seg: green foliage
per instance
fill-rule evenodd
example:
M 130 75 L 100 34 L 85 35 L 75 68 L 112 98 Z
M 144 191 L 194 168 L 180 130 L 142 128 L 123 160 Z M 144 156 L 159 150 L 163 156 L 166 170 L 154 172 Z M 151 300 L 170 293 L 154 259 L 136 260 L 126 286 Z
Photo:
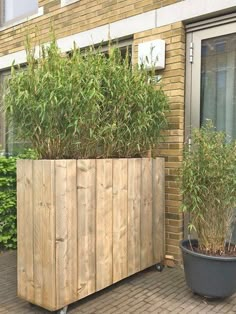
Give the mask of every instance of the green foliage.
M 162 129 L 166 127 L 167 121 L 165 114 L 168 109 L 167 99 L 162 90 L 156 90 L 147 72 L 136 67 L 131 68 L 128 57 L 123 61 L 119 49 L 109 48 L 109 57 L 93 49 L 82 54 L 79 49 L 74 48 L 69 57 L 62 55 L 54 40 L 49 46 L 40 48 L 40 58 L 36 60 L 33 52 L 28 46 L 27 50 L 28 68 L 17 72 L 12 66 L 12 74 L 5 98 L 5 107 L 9 121 L 13 126 L 18 139 L 31 143 L 32 147 L 37 151 L 40 157 L 46 159 L 127 157 L 142 156 L 147 151 L 156 147 L 161 138 L 160 134 Z
M 31 149 L 22 154 L 16 157 L 8 157 L 0 156 L 0 249 L 15 249 L 17 244 L 16 235 L 16 160 L 19 158 L 28 158 L 32 159 L 36 157 L 35 153 Z
M 0 155 L 0 248 L 16 248 L 16 157 L 11 157 L 7 158 Z
M 191 230 L 197 231 L 200 247 L 204 250 L 212 252 L 224 252 L 225 242 L 231 235 L 231 227 L 234 217 L 234 207 L 236 207 L 236 143 L 229 140 L 224 132 L 215 131 L 212 122 L 208 122 L 204 128 L 194 130 L 192 140 L 192 148 L 186 147 L 183 164 L 181 171 L 182 191 L 184 199 L 182 210 L 190 213 L 191 222 L 189 226 Z

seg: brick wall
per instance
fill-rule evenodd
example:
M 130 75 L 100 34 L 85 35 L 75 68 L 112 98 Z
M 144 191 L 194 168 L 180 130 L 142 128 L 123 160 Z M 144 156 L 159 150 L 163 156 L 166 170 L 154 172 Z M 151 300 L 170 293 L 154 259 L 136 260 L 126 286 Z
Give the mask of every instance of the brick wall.
M 25 34 L 30 33 L 33 38 L 36 32 L 35 26 L 37 26 L 38 31 L 43 41 L 47 41 L 49 37 L 49 30 L 52 24 L 54 27 L 57 38 L 59 38 L 78 33 L 96 27 L 142 13 L 181 1 L 183 0 L 98 0 L 82 0 L 62 8 L 60 6 L 60 0 L 39 0 L 39 7 L 44 6 L 44 15 L 37 18 L 11 28 L 9 28 L 0 32 L 0 56 L 21 50 L 23 50 L 24 46 Z
M 183 216 L 179 209 L 181 203 L 181 199 L 177 177 L 177 169 L 181 164 L 183 152 L 184 132 L 184 86 L 185 64 L 185 32 L 183 23 L 180 22 L 140 33 L 134 35 L 134 62 L 137 62 L 138 43 L 156 39 L 164 39 L 166 43 L 166 66 L 164 70 L 156 72 L 162 76 L 162 80 L 163 88 L 168 96 L 171 110 L 168 116 L 169 124 L 168 130 L 164 132 L 165 140 L 160 146 L 160 149 L 157 154 L 165 157 L 166 165 L 166 211 L 165 215 L 166 219 L 166 253 L 174 256 L 179 262 L 180 258 L 179 243 L 183 236 Z

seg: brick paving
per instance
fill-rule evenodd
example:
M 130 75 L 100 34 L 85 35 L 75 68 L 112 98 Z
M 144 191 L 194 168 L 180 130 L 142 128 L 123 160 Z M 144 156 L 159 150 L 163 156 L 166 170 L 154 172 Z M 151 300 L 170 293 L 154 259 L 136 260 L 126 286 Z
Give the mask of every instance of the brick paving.
M 127 314 L 131 313 L 140 314 L 159 313 L 163 314 L 172 313 L 190 314 L 195 313 L 225 313 L 229 314 L 236 313 L 236 295 L 224 300 L 210 301 L 192 294 L 186 286 L 183 271 L 180 266 L 173 269 L 166 268 L 160 273 L 156 271 L 154 267 L 149 269 L 135 275 L 97 293 L 73 304 L 69 306 L 68 314 L 112 314 Z M 33 307 L 16 296 L 16 252 L 7 252 L 0 254 L 0 314 L 25 314 L 32 313 L 39 314 L 46 313 L 52 313 L 35 306 Z

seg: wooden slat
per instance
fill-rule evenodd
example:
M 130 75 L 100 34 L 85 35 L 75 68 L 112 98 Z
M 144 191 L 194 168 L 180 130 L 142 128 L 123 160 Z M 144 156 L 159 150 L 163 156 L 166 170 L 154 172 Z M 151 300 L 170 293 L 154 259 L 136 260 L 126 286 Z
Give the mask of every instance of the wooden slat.
M 42 204 L 41 213 L 42 225 L 43 229 L 41 230 L 42 234 L 42 263 L 43 285 L 42 298 L 43 304 L 42 304 L 45 308 L 56 307 L 55 274 L 55 212 L 55 203 L 54 194 L 55 190 L 54 165 L 54 161 L 48 160 L 44 160 L 42 164 L 42 178 Z M 34 193 L 38 193 L 35 190 Z
M 77 280 L 78 264 L 77 260 L 78 254 L 77 252 L 78 248 L 77 243 L 78 245 L 77 233 L 78 225 L 77 220 L 78 222 L 77 197 L 77 178 L 76 171 L 77 169 L 76 160 L 66 160 L 67 168 L 66 191 L 67 221 L 67 270 L 68 274 L 67 279 L 67 294 L 63 304 L 68 304 L 68 299 L 70 303 L 78 299 L 78 285 Z
M 152 164 L 153 162 L 153 192 L 152 190 L 153 196 L 153 262 L 156 263 L 162 262 L 164 258 L 165 234 L 165 221 L 164 217 L 165 213 L 165 172 L 164 167 L 165 167 L 163 158 L 154 158 Z
M 141 255 L 141 269 L 144 269 L 153 265 L 152 234 L 153 233 L 152 226 L 152 162 L 151 158 L 142 158 L 142 176 L 141 199 Z
M 141 201 L 140 196 L 141 190 L 141 159 L 129 159 L 128 162 L 128 275 L 131 275 L 141 270 L 140 263 L 140 219 Z
M 25 189 L 24 160 L 18 160 L 17 163 L 17 244 L 18 248 L 17 253 L 17 274 L 18 278 L 17 283 L 17 295 L 23 298 L 27 298 L 25 269 L 26 267 L 25 256 L 26 252 L 24 243 L 25 239 L 25 198 L 24 199 Z
M 34 252 L 33 247 L 33 218 L 34 220 L 33 213 L 33 187 L 32 183 L 33 179 L 33 164 L 32 160 L 24 160 L 24 177 L 25 181 L 24 188 L 25 191 L 24 196 L 24 215 L 25 213 L 24 221 L 25 225 L 24 230 L 24 241 L 23 245 L 28 249 L 25 252 L 25 265 L 26 287 L 26 294 L 28 300 L 34 300 L 34 276 L 33 261 L 34 255 L 33 257 Z
M 95 272 L 96 268 L 95 259 L 95 235 L 96 231 L 95 220 L 95 210 L 96 202 L 95 185 L 96 181 L 95 160 L 77 160 L 77 193 L 78 225 L 78 299 L 82 298 L 94 292 L 96 288 L 95 281 Z
M 67 230 L 67 219 L 66 192 L 66 179 L 67 181 L 66 160 L 55 160 L 55 177 L 56 197 L 55 201 L 56 207 L 56 292 L 57 290 L 56 301 L 57 307 L 59 308 L 63 306 L 63 302 L 66 298 L 67 278 L 67 266 L 68 262 L 67 251 Z
M 128 234 L 127 225 L 128 221 L 127 204 L 127 187 L 128 183 L 127 172 L 127 159 L 114 159 L 113 162 L 113 283 L 114 283 L 126 277 L 128 272 L 127 269 L 128 264 L 127 261 L 127 250 Z
M 33 224 L 34 234 L 33 238 L 34 242 L 34 247 L 33 251 L 34 257 L 34 262 L 33 266 L 34 270 L 34 276 L 35 298 L 35 303 L 41 305 L 43 304 L 43 255 L 44 245 L 43 241 L 44 237 L 44 221 L 42 213 L 43 213 L 43 202 L 44 198 L 43 193 L 44 193 L 43 188 L 43 160 L 38 160 L 37 162 L 33 162 L 33 188 L 34 194 L 33 192 L 34 197 L 33 201 L 34 211 Z
M 78 294 L 77 293 L 77 224 L 76 177 L 76 160 L 55 160 L 56 204 L 56 279 L 57 301 L 57 307 L 59 308 L 70 303 L 77 298 Z
M 49 160 L 45 161 L 32 161 L 33 167 L 33 197 L 34 195 L 33 204 L 34 208 L 33 223 L 34 231 L 32 255 L 34 254 L 33 266 L 34 276 L 35 298 L 32 302 L 38 304 L 43 307 L 51 309 L 55 308 L 56 304 L 55 295 L 56 294 L 55 287 L 55 215 L 54 192 L 54 162 Z M 27 185 L 31 181 L 27 177 L 27 171 L 30 178 L 30 167 L 26 164 L 32 162 L 27 160 L 25 165 L 26 181 Z M 25 205 L 31 201 L 32 196 L 25 201 Z M 31 224 L 32 220 L 27 223 Z M 27 191 L 31 191 L 27 187 Z
M 97 170 L 96 179 L 96 289 L 97 291 L 112 284 L 112 217 L 112 160 L 107 159 L 105 160 L 97 160 L 96 163 Z

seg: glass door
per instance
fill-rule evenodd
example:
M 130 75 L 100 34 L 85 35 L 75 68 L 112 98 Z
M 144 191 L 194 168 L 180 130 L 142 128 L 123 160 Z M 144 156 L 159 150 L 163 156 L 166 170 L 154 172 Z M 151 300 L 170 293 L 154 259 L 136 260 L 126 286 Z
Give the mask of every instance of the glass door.
M 191 131 L 192 127 L 199 127 L 205 123 L 207 119 L 211 119 L 218 130 L 224 130 L 231 137 L 236 139 L 236 23 L 223 25 L 189 33 L 187 38 L 189 53 L 189 62 L 187 62 L 186 107 L 186 130 L 188 135 Z
M 216 129 L 225 131 L 232 139 L 236 139 L 236 21 L 223 25 L 207 27 L 207 25 L 201 30 L 188 31 L 187 35 L 186 66 L 185 126 L 186 142 L 191 137 L 191 128 L 199 128 L 205 123 L 207 119 L 212 119 Z M 233 228 L 233 235 L 232 239 L 236 244 L 236 224 Z M 188 218 L 186 215 L 185 220 L 185 235 L 187 235 L 187 226 Z

